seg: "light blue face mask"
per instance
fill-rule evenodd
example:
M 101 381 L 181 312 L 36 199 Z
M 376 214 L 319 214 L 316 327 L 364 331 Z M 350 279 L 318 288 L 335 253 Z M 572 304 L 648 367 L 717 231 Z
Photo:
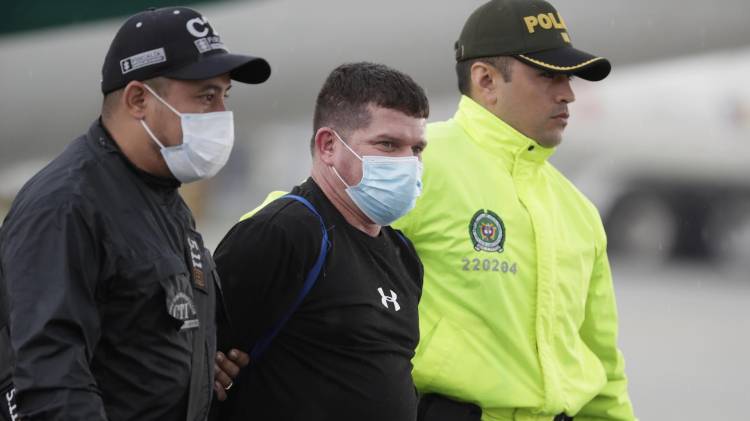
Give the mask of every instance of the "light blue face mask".
M 422 164 L 416 156 L 403 157 L 369 156 L 360 157 L 338 134 L 334 132 L 339 141 L 362 162 L 362 169 L 363 175 L 361 180 L 356 186 L 349 186 L 339 174 L 335 168 L 331 167 L 333 171 L 346 186 L 346 192 L 358 208 L 375 223 L 381 226 L 389 225 L 410 211 L 415 205 L 417 197 L 422 193 Z

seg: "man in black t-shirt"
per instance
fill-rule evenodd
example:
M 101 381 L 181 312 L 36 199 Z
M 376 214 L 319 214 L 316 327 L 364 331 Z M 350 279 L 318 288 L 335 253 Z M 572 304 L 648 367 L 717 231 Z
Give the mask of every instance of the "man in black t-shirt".
M 368 63 L 357 63 L 339 66 L 328 77 L 317 99 L 314 121 L 314 134 L 311 144 L 313 160 L 311 177 L 290 192 L 298 198 L 281 197 L 235 225 L 220 244 L 215 254 L 228 311 L 227 319 L 219 325 L 219 349 L 237 348 L 255 355 L 232 384 L 227 377 L 225 385 L 230 387 L 227 400 L 219 406 L 219 420 L 370 420 L 411 421 L 416 419 L 417 397 L 411 375 L 411 362 L 419 337 L 417 306 L 422 290 L 422 266 L 411 243 L 388 225 L 411 209 L 421 190 L 421 153 L 425 146 L 424 127 L 429 110 L 424 92 L 410 77 L 385 66 Z M 315 280 L 307 295 L 303 294 L 308 276 Z M 314 265 L 324 251 L 324 264 L 317 272 Z M 258 344 L 266 340 L 269 344 L 258 353 Z M 278 334 L 269 333 L 279 325 Z

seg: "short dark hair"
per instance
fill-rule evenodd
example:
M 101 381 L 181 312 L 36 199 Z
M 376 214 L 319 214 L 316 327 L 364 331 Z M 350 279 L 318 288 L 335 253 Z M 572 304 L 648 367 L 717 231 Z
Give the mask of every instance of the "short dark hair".
M 513 58 L 509 56 L 495 56 L 493 57 L 486 57 L 478 58 L 457 62 L 456 67 L 458 86 L 460 93 L 467 96 L 470 96 L 471 86 L 471 68 L 474 63 L 479 62 L 485 63 L 496 68 L 505 82 L 511 82 L 511 66 Z
M 313 122 L 313 136 L 310 150 L 314 152 L 315 135 L 320 127 L 330 126 L 344 133 L 349 133 L 360 128 L 366 127 L 370 124 L 371 116 L 367 106 L 372 105 L 402 112 L 408 116 L 418 118 L 427 118 L 429 114 L 429 104 L 424 91 L 410 76 L 384 65 L 365 62 L 342 64 L 331 72 L 324 83 L 317 97 Z

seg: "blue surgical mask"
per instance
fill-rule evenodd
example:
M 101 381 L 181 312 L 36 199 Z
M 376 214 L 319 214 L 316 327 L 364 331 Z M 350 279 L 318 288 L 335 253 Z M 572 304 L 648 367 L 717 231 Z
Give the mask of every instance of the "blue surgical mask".
M 422 193 L 422 164 L 417 157 L 360 156 L 344 142 L 338 134 L 334 132 L 338 140 L 353 154 L 362 162 L 362 169 L 363 175 L 361 180 L 356 186 L 349 186 L 339 174 L 335 168 L 331 167 L 333 171 L 344 184 L 347 193 L 357 207 L 369 218 L 375 223 L 381 226 L 389 225 L 410 211 L 415 205 L 417 197 Z

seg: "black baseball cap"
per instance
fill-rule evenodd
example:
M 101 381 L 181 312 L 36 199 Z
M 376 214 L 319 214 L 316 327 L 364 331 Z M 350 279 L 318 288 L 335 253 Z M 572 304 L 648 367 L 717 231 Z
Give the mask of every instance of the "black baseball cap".
M 129 18 L 121 27 L 113 39 L 103 65 L 101 87 L 104 94 L 123 88 L 131 81 L 136 80 L 141 81 L 160 76 L 183 80 L 199 80 L 212 78 L 228 72 L 233 80 L 245 83 L 258 84 L 267 80 L 271 72 L 270 64 L 263 58 L 229 53 L 218 34 L 205 17 L 193 9 L 182 7 L 170 7 L 143 11 Z
M 612 66 L 608 60 L 574 48 L 565 22 L 552 5 L 543 0 L 491 0 L 474 11 L 467 20 L 458 40 L 455 44 L 456 61 L 463 61 L 477 58 L 497 56 L 512 56 L 531 66 L 557 73 L 573 74 L 587 80 L 596 81 L 604 79 L 610 72 Z

